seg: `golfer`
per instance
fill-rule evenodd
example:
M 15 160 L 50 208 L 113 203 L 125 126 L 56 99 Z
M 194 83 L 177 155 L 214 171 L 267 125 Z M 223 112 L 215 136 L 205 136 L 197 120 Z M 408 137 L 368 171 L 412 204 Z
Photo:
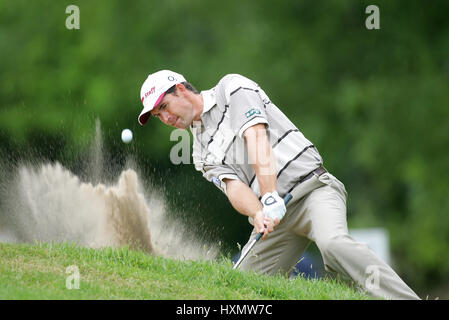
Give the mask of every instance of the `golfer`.
M 197 170 L 224 193 L 237 211 L 247 216 L 254 227 L 248 243 L 261 231 L 265 234 L 241 263 L 240 268 L 266 274 L 290 274 L 311 241 L 315 242 L 320 251 L 327 271 L 336 272 L 344 278 L 354 281 L 373 296 L 391 299 L 420 299 L 392 269 L 364 244 L 356 242 L 348 233 L 346 217 L 346 191 L 344 185 L 324 168 L 321 155 L 317 149 L 269 98 L 257 83 L 241 75 L 229 74 L 222 78 L 214 88 L 199 92 L 179 74 L 166 69 L 149 75 L 141 87 L 140 97 L 144 107 L 137 120 L 144 126 L 151 116 L 159 118 L 164 124 L 182 129 L 190 129 L 194 139 L 192 157 Z M 291 193 L 293 198 L 286 207 L 282 199 L 286 193 Z

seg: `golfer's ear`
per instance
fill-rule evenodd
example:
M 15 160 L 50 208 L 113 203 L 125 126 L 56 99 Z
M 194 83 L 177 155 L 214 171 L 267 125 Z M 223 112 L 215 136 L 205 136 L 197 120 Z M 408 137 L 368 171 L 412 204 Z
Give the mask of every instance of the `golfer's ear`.
M 187 90 L 185 86 L 183 85 L 185 84 L 179 83 L 177 84 L 176 85 L 176 90 L 181 92 L 185 92 Z

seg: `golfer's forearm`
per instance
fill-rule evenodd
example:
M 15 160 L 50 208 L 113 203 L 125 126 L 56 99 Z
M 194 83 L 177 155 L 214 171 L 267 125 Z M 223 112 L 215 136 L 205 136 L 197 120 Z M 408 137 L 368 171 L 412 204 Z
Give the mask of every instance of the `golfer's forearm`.
M 257 168 L 254 165 L 260 189 L 260 192 L 261 196 L 262 196 L 268 192 L 272 192 L 277 190 L 277 179 L 275 174 L 268 174 L 264 173 L 264 169 Z
M 274 192 L 277 188 L 277 180 L 274 154 L 269 141 L 264 124 L 258 124 L 247 129 L 244 134 L 247 145 L 248 154 L 256 174 L 260 189 L 261 195 L 263 195 L 268 192 Z
M 235 180 L 225 179 L 226 187 L 226 191 L 228 198 L 232 205 L 238 212 L 242 214 L 253 218 L 258 211 L 262 211 L 263 207 L 261 203 L 254 192 L 245 184 L 239 180 Z

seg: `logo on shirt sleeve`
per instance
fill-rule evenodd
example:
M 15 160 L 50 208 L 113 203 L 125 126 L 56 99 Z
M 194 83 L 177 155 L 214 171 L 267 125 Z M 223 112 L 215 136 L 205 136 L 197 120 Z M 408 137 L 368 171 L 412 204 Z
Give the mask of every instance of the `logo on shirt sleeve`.
M 221 187 L 220 181 L 217 177 L 213 176 L 211 180 L 211 182 L 213 182 L 216 186 Z
M 261 114 L 261 111 L 257 108 L 253 108 L 251 109 L 245 113 L 246 118 L 249 118 L 256 114 Z

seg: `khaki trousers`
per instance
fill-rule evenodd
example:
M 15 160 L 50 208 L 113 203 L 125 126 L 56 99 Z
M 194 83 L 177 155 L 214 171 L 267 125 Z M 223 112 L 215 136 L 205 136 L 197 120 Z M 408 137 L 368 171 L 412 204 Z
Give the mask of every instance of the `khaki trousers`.
M 346 200 L 347 194 L 344 186 L 339 180 L 329 173 L 324 173 L 320 177 L 315 176 L 299 185 L 291 192 L 293 198 L 287 206 L 287 213 L 273 232 L 269 234 L 265 240 L 260 240 L 240 265 L 241 270 L 251 270 L 258 273 L 269 274 L 281 273 L 286 275 L 291 273 L 311 241 L 315 242 L 322 256 L 326 271 L 336 272 L 344 278 L 353 280 L 373 296 L 389 299 L 420 299 L 402 280 L 399 276 L 370 249 L 364 244 L 356 242 L 348 233 L 346 215 Z M 245 248 L 257 234 L 253 231 L 249 240 Z

